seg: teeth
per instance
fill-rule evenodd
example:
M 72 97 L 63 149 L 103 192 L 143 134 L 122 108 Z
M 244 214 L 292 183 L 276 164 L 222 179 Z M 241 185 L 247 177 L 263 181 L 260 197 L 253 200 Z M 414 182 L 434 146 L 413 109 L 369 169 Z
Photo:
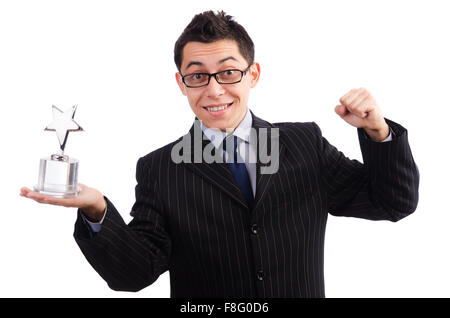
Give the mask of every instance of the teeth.
M 223 110 L 227 108 L 231 104 L 228 104 L 220 106 L 206 107 L 208 111 L 214 112 Z

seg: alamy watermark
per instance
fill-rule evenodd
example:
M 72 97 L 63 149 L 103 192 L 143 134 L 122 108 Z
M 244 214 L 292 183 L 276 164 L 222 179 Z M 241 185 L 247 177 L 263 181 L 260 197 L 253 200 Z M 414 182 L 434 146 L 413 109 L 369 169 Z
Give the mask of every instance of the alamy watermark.
M 202 132 L 200 120 L 195 120 L 194 124 L 193 135 L 189 133 L 183 136 L 181 140 L 173 146 L 171 153 L 171 158 L 174 163 L 178 164 L 182 162 L 187 163 L 223 163 L 226 158 L 226 162 L 233 162 L 234 138 L 228 138 L 224 139 L 227 155 L 220 149 L 216 149 L 213 143 L 207 143 L 203 148 L 203 141 L 209 139 Z M 237 156 L 237 162 L 257 163 L 259 160 L 261 174 L 273 174 L 277 172 L 279 167 L 279 128 L 257 128 L 252 127 L 250 130 L 249 147 L 240 147 L 239 156 Z

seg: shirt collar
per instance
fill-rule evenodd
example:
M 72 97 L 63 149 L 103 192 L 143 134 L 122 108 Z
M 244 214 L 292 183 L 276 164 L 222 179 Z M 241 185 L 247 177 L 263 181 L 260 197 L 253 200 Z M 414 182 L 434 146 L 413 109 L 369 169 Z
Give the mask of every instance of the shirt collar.
M 250 144 L 250 136 L 252 125 L 252 116 L 248 107 L 245 117 L 232 133 L 234 135 Z M 201 126 L 202 130 L 205 135 L 211 142 L 215 147 L 215 148 L 219 148 L 221 145 L 223 140 L 229 133 L 224 132 L 218 129 L 213 129 L 208 127 L 201 122 Z

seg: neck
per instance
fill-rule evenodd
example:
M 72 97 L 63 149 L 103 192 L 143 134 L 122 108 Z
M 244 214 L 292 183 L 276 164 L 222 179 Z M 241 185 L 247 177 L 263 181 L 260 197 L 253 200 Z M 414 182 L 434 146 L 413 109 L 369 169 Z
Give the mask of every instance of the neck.
M 244 119 L 246 115 L 248 110 L 247 111 L 247 107 L 245 111 L 241 116 L 241 117 L 238 121 L 233 127 L 221 129 L 220 130 L 224 132 L 228 132 L 228 133 L 232 132 L 241 124 Z

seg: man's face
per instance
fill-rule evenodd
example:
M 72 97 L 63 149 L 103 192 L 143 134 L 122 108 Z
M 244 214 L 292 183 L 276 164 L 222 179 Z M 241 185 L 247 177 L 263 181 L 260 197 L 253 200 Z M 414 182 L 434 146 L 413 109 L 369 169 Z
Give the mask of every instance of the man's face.
M 195 114 L 207 127 L 218 129 L 224 131 L 228 128 L 235 129 L 244 118 L 247 110 L 247 105 L 250 89 L 256 86 L 259 79 L 260 67 L 258 63 L 254 63 L 243 77 L 241 82 L 233 84 L 219 84 L 214 77 L 211 77 L 209 84 L 206 86 L 195 88 L 190 88 L 185 86 L 179 73 L 176 73 L 177 82 L 183 94 L 187 96 L 191 108 Z M 181 73 L 184 75 L 194 73 L 214 73 L 230 69 L 236 69 L 244 71 L 248 67 L 248 63 L 240 53 L 237 43 L 232 40 L 220 40 L 212 43 L 188 42 L 183 49 L 183 58 L 181 66 Z M 216 107 L 227 106 L 222 110 L 213 110 L 212 108 Z

